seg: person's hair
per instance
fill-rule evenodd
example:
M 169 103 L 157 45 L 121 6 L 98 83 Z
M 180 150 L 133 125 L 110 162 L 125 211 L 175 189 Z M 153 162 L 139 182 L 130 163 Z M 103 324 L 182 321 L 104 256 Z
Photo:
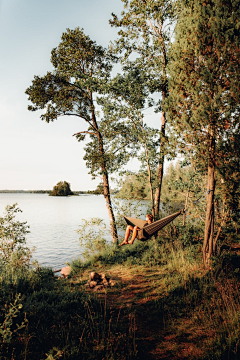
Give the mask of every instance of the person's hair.
M 150 219 L 152 222 L 153 218 L 153 215 L 151 214 L 147 214 L 146 217 Z

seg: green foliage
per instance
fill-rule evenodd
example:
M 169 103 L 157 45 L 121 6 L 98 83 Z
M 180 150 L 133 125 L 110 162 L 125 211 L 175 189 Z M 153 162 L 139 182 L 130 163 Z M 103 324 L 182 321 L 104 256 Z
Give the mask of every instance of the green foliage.
M 21 302 L 21 294 L 16 294 L 15 298 L 13 303 L 7 304 L 5 304 L 5 308 L 3 310 L 3 320 L 1 325 L 0 323 L 0 334 L 1 342 L 4 343 L 11 343 L 13 339 L 13 335 L 17 333 L 27 325 L 27 321 L 26 316 L 20 325 L 14 323 L 14 318 L 18 317 L 19 313 L 23 306 Z
M 143 169 L 147 168 L 148 174 L 148 182 L 152 206 L 151 212 L 154 217 L 158 217 L 163 173 L 164 156 L 167 154 L 175 157 L 175 149 L 170 149 L 168 137 L 171 135 L 171 130 L 166 137 L 166 114 L 164 108 L 165 100 L 168 95 L 168 77 L 167 72 L 168 54 L 168 50 L 171 39 L 171 27 L 177 14 L 177 10 L 176 3 L 172 1 L 148 1 L 122 0 L 124 4 L 124 10 L 119 17 L 113 13 L 110 22 L 112 26 L 119 28 L 118 38 L 111 47 L 112 52 L 118 54 L 123 65 L 124 76 L 119 76 L 121 84 L 128 80 L 131 85 L 126 86 L 121 90 L 115 92 L 117 99 L 124 98 L 126 108 L 125 113 L 129 113 L 128 118 L 131 119 L 133 133 L 142 151 L 137 155 L 142 164 Z M 155 113 L 162 112 L 161 117 L 159 117 L 159 126 L 155 129 L 148 127 L 144 122 L 144 110 L 154 106 Z M 157 181 L 154 190 L 153 183 L 153 179 L 156 167 L 158 167 Z M 131 76 L 135 77 L 134 81 Z M 153 98 L 150 94 L 154 94 Z
M 239 255 L 226 254 L 217 260 L 210 272 L 204 274 L 200 266 L 201 256 L 196 249 L 192 252 L 188 244 L 183 248 L 178 240 L 168 244 L 166 237 L 159 241 L 135 242 L 133 246 L 122 248 L 112 247 L 89 259 L 84 263 L 75 261 L 72 265 L 77 273 L 82 269 L 93 269 L 121 265 L 121 272 L 124 268 L 128 273 L 130 269 L 141 277 L 141 284 L 145 276 L 149 285 L 146 290 L 143 286 L 140 293 L 136 291 L 133 301 L 136 310 L 144 319 L 148 318 L 147 323 L 154 328 L 155 340 L 160 342 L 156 346 L 172 358 L 178 356 L 184 340 L 184 344 L 188 341 L 195 346 L 201 344 L 200 348 L 205 347 L 198 357 L 197 351 L 194 358 L 215 359 L 237 359 L 240 350 L 238 339 L 240 332 L 240 322 L 239 313 L 240 309 L 239 274 Z M 143 299 L 147 306 L 137 306 L 134 302 L 136 298 L 136 292 L 139 300 Z M 152 301 L 147 292 L 155 295 L 156 299 Z M 131 279 L 130 291 L 133 296 L 134 288 Z M 153 342 L 150 343 L 148 351 L 153 352 Z M 169 339 L 167 343 L 161 344 L 166 335 Z M 141 352 L 141 339 L 139 339 L 138 348 Z M 161 335 L 156 336 L 157 329 L 161 330 Z M 151 276 L 151 272 L 156 272 L 155 276 Z M 164 348 L 169 344 L 168 350 Z M 145 340 L 144 347 L 148 344 Z
M 96 189 L 94 193 L 94 194 L 99 195 L 103 195 L 104 194 L 104 190 L 103 185 L 101 182 L 100 184 L 98 184 Z
M 80 235 L 79 240 L 81 249 L 85 249 L 82 252 L 83 257 L 86 259 L 93 254 L 102 250 L 105 250 L 107 245 L 106 237 L 110 235 L 103 220 L 99 218 L 92 218 L 88 220 L 83 219 L 81 224 L 76 232 Z
M 76 259 L 71 265 L 74 272 L 78 273 L 89 267 L 94 266 L 118 265 L 123 265 L 130 266 L 135 265 L 151 267 L 158 266 L 163 266 L 172 267 L 175 262 L 182 257 L 184 251 L 184 257 L 189 258 L 184 262 L 194 263 L 198 257 L 198 252 L 199 242 L 193 239 L 195 235 L 192 237 L 193 234 L 189 232 L 188 245 L 182 246 L 181 237 L 176 241 L 176 240 L 169 242 L 165 234 L 157 239 L 153 239 L 143 242 L 141 242 L 136 240 L 133 245 L 129 246 L 119 247 L 115 245 L 109 245 L 104 249 L 102 249 L 86 260 Z M 190 251 L 189 244 L 194 245 L 198 244 L 198 247 L 193 247 Z M 184 249 L 187 247 L 187 251 Z
M 118 182 L 118 186 L 120 187 L 119 191 L 116 196 L 118 197 L 116 198 L 127 199 L 125 200 L 134 199 L 136 200 L 141 199 L 150 198 L 149 190 L 148 185 L 148 180 L 146 175 L 142 172 L 137 172 L 139 173 L 129 173 L 124 176 L 125 177 L 120 178 Z
M 100 184 L 98 184 L 96 189 L 94 190 L 88 190 L 87 193 L 89 194 L 102 195 L 104 194 L 104 190 L 103 185 L 101 182 Z
M 42 77 L 35 76 L 32 85 L 25 91 L 34 105 L 29 107 L 29 111 L 35 111 L 41 109 L 45 109 L 45 114 L 41 115 L 41 119 L 48 122 L 56 120 L 58 116 L 65 115 L 73 115 L 78 116 L 89 122 L 92 120 L 91 111 L 92 104 L 91 99 L 91 93 L 101 91 L 108 77 L 112 66 L 110 56 L 107 55 L 106 50 L 99 46 L 87 36 L 84 34 L 83 30 L 77 28 L 73 30 L 68 29 L 62 36 L 61 42 L 58 47 L 52 50 L 51 62 L 55 70 L 53 73 L 48 72 L 46 76 Z
M 190 223 L 194 222 L 194 217 L 199 219 L 203 216 L 206 202 L 204 196 L 205 188 L 205 184 L 206 178 L 200 169 L 193 167 L 190 163 L 186 166 L 182 166 L 182 163 L 179 162 L 174 165 L 170 164 L 166 171 L 163 181 L 162 196 L 162 209 L 168 213 L 175 210 L 179 208 L 183 208 L 185 205 L 187 195 L 188 193 L 188 201 L 187 208 L 188 220 Z M 200 198 L 202 198 L 200 202 L 194 203 Z
M 61 42 L 58 47 L 52 50 L 52 55 L 51 59 L 54 69 L 52 73 L 48 72 L 46 76 L 42 77 L 35 76 L 31 86 L 25 91 L 33 105 L 28 106 L 29 111 L 34 111 L 44 109 L 45 113 L 40 117 L 47 122 L 56 120 L 61 116 L 75 116 L 84 120 L 89 128 L 74 134 L 78 141 L 84 141 L 88 135 L 90 141 L 86 144 L 85 149 L 86 150 L 84 158 L 92 176 L 94 177 L 115 171 L 121 164 L 126 162 L 124 154 L 127 147 L 132 145 L 125 140 L 126 132 L 122 123 L 115 119 L 107 120 L 101 119 L 99 112 L 100 109 L 97 104 L 99 95 L 107 94 L 108 84 L 113 63 L 116 59 L 103 48 L 90 39 L 81 29 L 77 28 L 73 30 L 68 29 L 62 36 Z M 125 147 L 121 146 L 124 141 Z
M 228 353 L 234 358 L 234 350 L 238 355 L 239 347 L 238 340 L 240 328 L 239 316 L 240 296 L 237 282 L 240 276 L 239 256 L 226 253 L 215 259 L 211 272 L 197 276 L 198 272 L 201 272 L 198 236 L 198 230 L 194 227 L 181 227 L 179 223 L 174 224 L 180 233 L 169 236 L 169 232 L 160 232 L 160 237 L 143 242 L 137 241 L 131 246 L 120 247 L 99 242 L 100 246 L 95 248 L 95 237 L 101 235 L 94 227 L 96 224 L 101 227 L 103 238 L 105 235 L 105 227 L 99 219 L 85 223 L 85 240 L 89 239 L 94 251 L 86 260 L 75 260 L 71 265 L 73 269 L 72 280 L 54 278 L 52 270 L 38 267 L 34 269 L 6 266 L 0 276 L 0 351 L 3 359 L 33 359 L 40 358 L 57 359 L 63 357 L 67 359 L 136 359 L 136 341 L 140 352 L 142 348 L 139 330 L 131 323 L 134 309 L 151 322 L 151 326 L 156 326 L 155 320 L 165 334 L 175 333 L 178 337 L 179 321 L 187 322 L 201 328 L 207 324 L 216 335 L 212 342 L 208 341 L 209 349 L 207 359 L 219 355 L 223 360 Z M 131 268 L 141 274 L 142 279 L 145 275 L 148 280 L 147 291 L 154 291 L 155 301 L 148 300 L 147 307 L 142 304 L 139 308 L 133 302 L 131 307 L 122 307 L 120 317 L 119 308 L 112 303 L 110 309 L 106 301 L 102 302 L 83 290 L 84 282 L 74 277 L 84 270 L 92 271 L 99 268 L 103 271 L 104 267 L 119 266 L 127 271 Z M 144 293 L 143 287 L 137 296 L 146 300 Z M 155 278 L 150 278 L 150 270 L 156 273 Z M 120 285 L 115 291 L 121 291 Z
M 70 184 L 68 182 L 64 181 L 65 182 L 61 181 L 55 185 L 53 189 L 49 194 L 49 196 L 63 196 L 74 195 L 70 188 Z
M 196 169 L 190 164 L 185 166 L 178 162 L 174 164 L 169 164 L 164 176 L 162 188 L 162 210 L 166 208 L 166 206 L 174 208 L 174 204 L 184 206 L 187 193 L 189 190 L 189 202 L 188 206 L 193 207 L 193 202 L 199 198 L 203 194 L 205 190 L 204 186 L 205 178 L 201 170 Z M 123 177 L 118 179 L 118 185 L 119 191 L 116 196 L 119 198 L 128 199 L 143 199 L 145 198 L 150 199 L 150 194 L 148 184 L 147 174 L 141 171 L 137 173 L 126 173 Z M 153 186 L 155 189 L 156 177 L 156 173 L 153 177 Z
M 134 339 L 130 328 L 124 326 L 117 316 L 100 301 L 91 298 L 83 291 L 79 290 L 79 284 L 68 283 L 63 279 L 58 279 L 54 277 L 51 269 L 38 268 L 34 270 L 30 270 L 24 274 L 19 271 L 6 273 L 1 273 L 0 284 L 0 347 L 1 359 L 46 359 L 57 359 L 61 354 L 66 359 L 101 359 L 105 357 L 115 359 L 135 359 Z M 20 298 L 19 291 L 24 294 Z
M 187 154 L 191 159 L 192 164 L 207 168 L 208 180 L 206 190 L 211 190 L 207 197 L 207 203 L 203 250 L 203 259 L 206 267 L 210 265 L 210 258 L 214 253 L 217 240 L 222 227 L 226 222 L 227 212 L 234 209 L 235 215 L 239 208 L 239 182 L 240 178 L 239 163 L 239 131 L 240 95 L 239 91 L 240 83 L 240 63 L 239 59 L 240 35 L 240 30 L 238 22 L 240 11 L 238 2 L 230 0 L 204 1 L 193 0 L 181 2 L 183 10 L 176 27 L 176 37 L 171 52 L 172 61 L 169 65 L 170 80 L 169 85 L 170 94 L 166 108 L 171 119 L 172 130 L 175 136 L 175 144 L 178 151 Z M 215 211 L 215 189 L 222 194 L 221 200 L 222 204 L 222 214 L 218 211 L 219 222 L 216 237 L 214 233 Z
M 132 144 L 131 150 L 128 154 L 128 157 L 136 157 L 142 164 L 142 169 L 147 169 L 148 175 L 148 185 L 152 202 L 152 207 L 154 207 L 153 194 L 152 168 L 158 164 L 159 138 L 158 130 L 148 126 L 144 120 L 144 110 L 146 110 L 147 102 L 149 107 L 152 106 L 152 102 L 148 97 L 149 91 L 146 85 L 146 76 L 143 70 L 138 68 L 130 68 L 125 70 L 120 76 L 119 74 L 110 82 L 109 89 L 109 94 L 108 98 L 101 99 L 106 120 L 114 118 L 123 120 L 127 130 L 128 142 Z
M 143 69 L 145 73 L 146 78 L 145 82 L 150 91 L 160 93 L 166 89 L 167 77 L 166 79 L 167 51 L 167 46 L 170 40 L 171 36 L 170 26 L 174 21 L 176 14 L 176 4 L 171 1 L 153 1 L 122 0 L 125 8 L 120 17 L 112 13 L 112 18 L 110 24 L 120 29 L 118 33 L 119 37 L 115 42 L 115 46 L 112 46 L 113 50 L 120 54 L 122 62 L 128 67 Z M 130 58 L 133 53 L 134 57 Z
M 29 227 L 26 222 L 21 222 L 16 220 L 17 213 L 22 212 L 18 207 L 16 204 L 6 206 L 5 215 L 2 217 L 0 217 L 0 267 L 7 265 L 15 267 L 13 268 L 29 267 L 32 255 L 32 251 L 26 246 L 26 236 L 29 232 Z
M 220 178 L 224 179 L 228 188 L 233 189 L 239 181 L 239 116 L 240 108 L 239 81 L 240 77 L 239 46 L 239 28 L 238 21 L 240 13 L 238 2 L 230 1 L 204 1 L 193 0 L 189 2 L 182 1 L 183 11 L 176 28 L 176 38 L 171 51 L 172 62 L 168 65 L 171 78 L 169 87 L 171 95 L 169 99 L 167 109 L 171 118 L 172 130 L 175 134 L 177 150 L 184 152 L 188 156 L 192 156 L 192 163 L 205 166 L 210 158 L 220 175 L 217 186 L 221 187 Z M 213 140 L 215 148 L 213 155 L 210 144 Z
M 116 171 L 129 160 L 127 149 L 133 147 L 127 136 L 128 134 L 127 129 L 123 121 L 119 118 L 101 117 L 101 98 L 107 98 L 110 78 L 112 66 L 116 59 L 108 51 L 97 44 L 84 34 L 83 30 L 77 28 L 73 30 L 68 29 L 62 36 L 61 41 L 58 47 L 52 50 L 52 54 L 51 61 L 54 68 L 53 72 L 49 72 L 43 77 L 35 76 L 31 86 L 25 91 L 32 104 L 27 108 L 31 111 L 44 110 L 41 119 L 48 122 L 56 120 L 61 116 L 75 116 L 83 120 L 88 128 L 74 134 L 78 141 L 83 141 L 88 135 L 89 141 L 85 146 L 85 152 L 84 159 L 92 177 L 100 176 L 103 180 L 104 194 L 108 209 L 112 238 L 113 242 L 117 240 L 117 233 L 114 216 L 111 208 L 109 204 L 111 203 L 108 177 L 110 173 Z

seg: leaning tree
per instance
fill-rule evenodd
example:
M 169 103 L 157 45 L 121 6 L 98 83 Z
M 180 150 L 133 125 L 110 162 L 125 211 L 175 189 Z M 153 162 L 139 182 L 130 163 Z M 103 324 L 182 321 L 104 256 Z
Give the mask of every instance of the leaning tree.
M 114 119 L 105 119 L 100 116 L 97 105 L 97 97 L 102 94 L 106 97 L 106 87 L 108 83 L 114 59 L 106 50 L 97 44 L 84 34 L 83 30 L 77 28 L 74 30 L 67 29 L 62 35 L 61 41 L 58 47 L 53 49 L 51 59 L 54 70 L 47 73 L 44 77 L 35 76 L 31 86 L 26 90 L 29 100 L 33 103 L 27 108 L 31 111 L 44 110 L 40 118 L 48 123 L 56 120 L 61 116 L 69 117 L 74 116 L 84 121 L 87 127 L 82 122 L 82 128 L 80 132 L 74 134 L 79 141 L 83 141 L 87 135 L 90 141 L 85 145 L 85 154 L 84 158 L 92 176 L 99 176 L 102 178 L 105 201 L 110 221 L 111 234 L 113 242 L 117 241 L 117 232 L 116 225 L 111 203 L 109 184 L 109 173 L 113 172 L 129 159 L 126 155 L 126 148 L 132 145 L 127 142 L 127 131 L 123 123 Z
M 179 150 L 191 155 L 193 161 L 205 164 L 208 176 L 207 191 L 208 189 L 204 240 L 203 247 L 203 257 L 205 265 L 209 267 L 210 259 L 214 252 L 214 202 L 216 178 L 216 170 L 220 175 L 220 182 L 230 183 L 230 167 L 237 163 L 233 144 L 239 143 L 240 85 L 240 2 L 233 0 L 182 0 L 183 9 L 181 17 L 177 24 L 175 41 L 172 47 L 172 59 L 169 72 L 171 76 L 170 89 L 171 97 L 169 98 L 168 109 L 171 119 L 171 124 L 176 136 L 176 145 Z M 235 172 L 240 170 L 235 168 Z

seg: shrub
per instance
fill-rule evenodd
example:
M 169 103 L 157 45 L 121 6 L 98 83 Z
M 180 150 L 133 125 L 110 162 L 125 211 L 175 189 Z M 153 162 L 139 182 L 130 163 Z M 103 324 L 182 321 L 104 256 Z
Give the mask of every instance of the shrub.
M 26 222 L 21 222 L 16 220 L 17 213 L 22 212 L 18 207 L 16 203 L 11 206 L 9 204 L 6 208 L 5 215 L 2 217 L 0 217 L 0 266 L 9 265 L 20 268 L 20 267 L 25 266 L 29 267 L 32 255 L 32 251 L 26 245 L 26 235 L 30 232 L 29 227 Z

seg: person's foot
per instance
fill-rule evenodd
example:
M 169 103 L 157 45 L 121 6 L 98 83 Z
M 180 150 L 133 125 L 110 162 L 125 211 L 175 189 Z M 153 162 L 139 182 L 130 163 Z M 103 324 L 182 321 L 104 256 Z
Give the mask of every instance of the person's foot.
M 125 245 L 129 244 L 127 243 L 129 242 L 124 240 L 121 244 L 118 245 L 120 246 Z

